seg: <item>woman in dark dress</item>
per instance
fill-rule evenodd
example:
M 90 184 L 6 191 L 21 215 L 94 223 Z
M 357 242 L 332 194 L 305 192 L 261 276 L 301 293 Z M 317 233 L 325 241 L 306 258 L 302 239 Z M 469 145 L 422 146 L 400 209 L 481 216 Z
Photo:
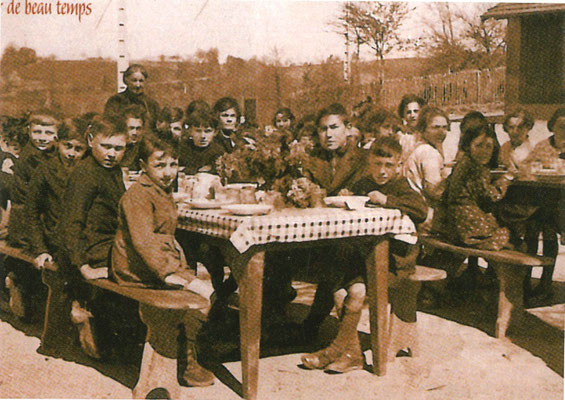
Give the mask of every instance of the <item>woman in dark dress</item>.
M 147 70 L 141 65 L 132 63 L 124 73 L 124 82 L 127 86 L 126 90 L 110 97 L 106 103 L 104 110 L 104 116 L 108 118 L 115 119 L 121 118 L 125 109 L 132 105 L 140 105 L 145 111 L 148 118 L 148 127 L 153 127 L 154 122 L 160 110 L 159 104 L 145 93 L 146 81 L 148 77 Z

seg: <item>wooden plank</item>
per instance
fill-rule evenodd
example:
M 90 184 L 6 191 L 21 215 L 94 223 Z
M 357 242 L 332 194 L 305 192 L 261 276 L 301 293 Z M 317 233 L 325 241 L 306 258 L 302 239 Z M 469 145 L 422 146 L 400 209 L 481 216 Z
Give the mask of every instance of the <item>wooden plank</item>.
M 534 256 L 516 251 L 510 250 L 490 251 L 458 246 L 444 242 L 436 238 L 428 236 L 420 236 L 420 240 L 423 245 L 466 256 L 473 256 L 480 257 L 486 260 L 500 263 L 509 264 L 516 266 L 523 266 L 534 267 L 550 265 L 554 264 L 554 258 Z
M 207 302 L 199 295 L 186 290 L 172 289 L 157 289 L 134 287 L 122 286 L 114 282 L 107 279 L 98 279 L 94 280 L 84 281 L 87 283 L 105 290 L 108 290 L 137 301 L 140 303 L 150 305 L 157 308 L 166 309 L 182 310 L 187 309 L 203 309 L 207 307 Z
M 22 248 L 17 248 L 9 246 L 5 240 L 0 240 L 0 253 L 5 255 L 11 257 L 27 262 L 31 264 L 35 267 L 34 260 L 33 256 L 28 253 Z

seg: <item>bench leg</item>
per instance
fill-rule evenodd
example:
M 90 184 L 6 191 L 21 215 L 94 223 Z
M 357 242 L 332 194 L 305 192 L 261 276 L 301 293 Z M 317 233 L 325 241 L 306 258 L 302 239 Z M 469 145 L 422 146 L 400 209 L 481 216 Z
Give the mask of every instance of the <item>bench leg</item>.
M 391 292 L 389 296 L 391 303 L 391 310 L 389 322 L 389 339 L 388 360 L 393 362 L 398 351 L 409 349 L 412 358 L 419 356 L 419 339 L 417 325 L 417 321 L 410 322 L 404 321 L 393 312 L 394 304 L 398 307 L 403 306 L 404 310 L 409 309 L 413 309 L 416 313 L 417 305 L 417 298 L 422 286 L 421 281 L 408 281 L 409 287 L 405 284 L 401 287 L 392 287 L 395 284 L 394 279 L 389 279 L 389 287 Z M 403 301 L 405 304 L 398 304 Z
M 180 385 L 178 381 L 177 366 L 178 345 L 177 341 L 179 333 L 178 325 L 183 321 L 184 312 L 175 310 L 164 310 L 142 304 L 140 304 L 140 315 L 142 320 L 147 326 L 147 337 L 143 353 L 139 379 L 132 393 L 134 398 L 146 398 L 150 393 L 158 395 L 163 398 L 165 390 L 170 399 L 178 399 L 180 394 Z
M 68 345 L 72 330 L 72 323 L 70 317 L 71 306 L 69 297 L 65 291 L 65 281 L 54 271 L 44 270 L 42 274 L 42 280 L 48 287 L 48 293 L 43 330 L 41 338 L 41 346 L 43 350 L 51 349 L 59 345 Z
M 500 285 L 499 290 L 498 313 L 495 328 L 495 338 L 504 338 L 511 319 L 513 323 L 518 323 L 523 313 L 523 281 L 527 272 L 526 268 L 518 267 L 513 265 L 500 263 L 491 263 L 495 269 Z
M 412 358 L 419 357 L 419 338 L 417 326 L 417 322 L 404 322 L 394 314 L 392 312 L 390 316 L 389 329 L 390 333 L 389 340 L 388 358 L 389 362 L 394 361 L 397 353 L 401 350 L 410 349 L 410 354 Z

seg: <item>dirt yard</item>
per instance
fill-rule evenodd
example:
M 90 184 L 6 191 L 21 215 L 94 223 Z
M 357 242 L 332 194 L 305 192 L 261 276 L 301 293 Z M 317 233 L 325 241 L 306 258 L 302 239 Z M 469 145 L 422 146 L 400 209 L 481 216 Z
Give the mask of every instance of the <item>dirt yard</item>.
M 300 353 L 263 357 L 260 362 L 259 398 L 264 399 L 378 399 L 544 399 L 563 399 L 563 340 L 565 305 L 565 248 L 561 247 L 554 279 L 555 295 L 551 303 L 529 309 L 522 325 L 510 331 L 508 340 L 493 339 L 496 306 L 494 290 L 479 291 L 466 302 L 448 305 L 418 313 L 421 355 L 416 358 L 402 357 L 389 364 L 386 376 L 377 377 L 364 370 L 341 375 L 329 375 L 322 372 L 299 369 Z M 16 321 L 7 312 L 1 311 L 0 319 L 0 398 L 128 398 L 137 379 L 139 366 L 131 363 L 102 364 L 87 358 L 73 345 L 52 356 L 38 354 L 41 321 L 26 324 Z M 240 362 L 227 362 L 216 373 L 217 380 L 211 388 L 182 388 L 183 399 L 211 400 L 240 398 Z M 303 304 L 313 295 L 312 285 L 301 285 L 298 302 L 291 313 L 299 320 L 306 313 Z M 327 319 L 325 326 L 328 337 L 336 330 L 336 319 Z M 359 330 L 368 333 L 368 313 L 365 309 Z M 361 335 L 364 348 L 369 348 L 368 335 Z M 366 361 L 371 361 L 370 349 L 365 354 Z

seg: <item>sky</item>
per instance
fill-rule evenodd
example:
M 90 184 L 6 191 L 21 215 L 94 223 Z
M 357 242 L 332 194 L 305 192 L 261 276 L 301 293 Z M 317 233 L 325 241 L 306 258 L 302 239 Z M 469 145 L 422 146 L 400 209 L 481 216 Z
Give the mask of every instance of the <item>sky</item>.
M 247 59 L 255 56 L 259 58 L 271 57 L 276 46 L 284 62 L 316 62 L 331 56 L 343 57 L 345 47 L 343 37 L 337 34 L 328 22 L 337 19 L 342 2 L 334 1 L 302 1 L 280 0 L 252 1 L 217 0 L 2 0 L 2 10 L 0 24 L 2 52 L 7 45 L 32 47 L 40 57 L 53 55 L 60 59 L 82 59 L 88 57 L 102 57 L 117 58 L 117 9 L 120 2 L 125 3 L 127 12 L 127 46 L 129 59 L 157 58 L 161 55 L 186 57 L 192 55 L 199 49 L 219 48 L 221 62 L 229 55 Z M 52 4 L 52 15 L 16 15 L 7 13 L 8 4 L 13 1 L 24 7 L 26 2 Z M 415 9 L 403 26 L 403 36 L 414 37 L 421 34 L 422 26 L 419 22 L 426 14 L 425 3 L 411 2 Z M 63 3 L 91 4 L 91 14 L 82 16 L 79 23 L 77 15 L 56 15 L 56 1 Z

